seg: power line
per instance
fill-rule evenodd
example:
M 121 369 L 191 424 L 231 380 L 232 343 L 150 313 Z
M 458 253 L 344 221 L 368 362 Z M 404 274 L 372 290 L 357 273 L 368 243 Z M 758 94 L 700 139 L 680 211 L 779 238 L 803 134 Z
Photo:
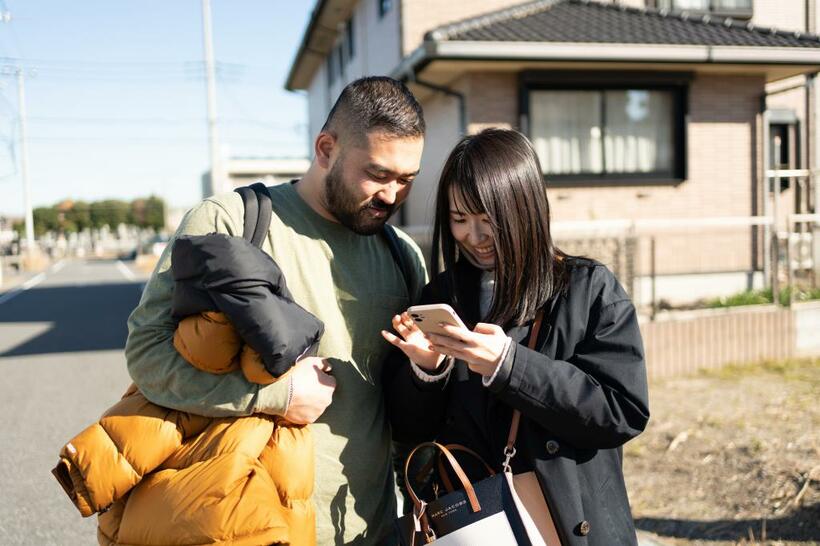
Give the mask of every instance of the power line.
M 78 117 L 56 116 L 30 116 L 28 121 L 46 124 L 94 125 L 117 126 L 124 124 L 150 125 L 204 124 L 204 120 L 200 118 L 139 117 Z M 279 131 L 301 132 L 306 129 L 306 125 L 302 123 L 291 124 L 281 123 L 250 118 L 220 118 L 220 122 L 226 125 L 248 125 L 257 126 Z
M 114 145 L 131 144 L 164 145 L 183 145 L 187 144 L 206 145 L 207 143 L 205 136 L 197 137 L 167 137 L 163 138 L 151 137 L 140 138 L 131 136 L 123 137 L 112 136 L 90 137 L 79 137 L 72 135 L 70 136 L 33 136 L 28 138 L 29 141 L 50 142 L 60 142 L 66 144 L 75 144 L 90 143 Z M 285 138 L 269 139 L 249 138 L 240 138 L 230 139 L 230 143 L 239 143 L 265 145 L 272 144 L 295 144 L 294 140 Z
M 173 81 L 200 81 L 206 78 L 206 64 L 202 61 L 88 61 L 61 59 L 30 59 L 18 57 L 0 57 L 0 73 L 11 76 L 18 67 L 36 71 L 50 79 L 93 81 L 159 82 L 166 83 L 169 79 Z M 268 78 L 261 80 L 257 77 L 253 77 L 248 81 L 248 69 L 264 69 L 266 73 L 272 73 L 273 67 L 254 66 L 231 62 L 215 61 L 214 66 L 215 75 L 221 83 L 236 83 L 240 81 L 247 83 L 267 83 Z

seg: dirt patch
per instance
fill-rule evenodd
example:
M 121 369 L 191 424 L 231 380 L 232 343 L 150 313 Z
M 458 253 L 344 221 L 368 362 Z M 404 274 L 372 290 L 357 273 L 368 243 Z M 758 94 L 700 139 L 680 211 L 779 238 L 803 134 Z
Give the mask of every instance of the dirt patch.
M 646 432 L 625 447 L 625 473 L 636 523 L 639 529 L 653 533 L 664 543 L 679 545 L 700 544 L 718 546 L 737 544 L 797 545 L 820 544 L 820 377 L 820 359 L 724 368 L 720 371 L 688 378 L 657 381 L 650 386 L 651 420 Z

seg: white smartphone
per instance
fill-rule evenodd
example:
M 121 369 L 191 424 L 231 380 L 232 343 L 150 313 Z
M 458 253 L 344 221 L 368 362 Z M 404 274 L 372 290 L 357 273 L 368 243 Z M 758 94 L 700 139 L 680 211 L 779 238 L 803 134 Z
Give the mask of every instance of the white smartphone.
M 432 333 L 444 335 L 448 335 L 447 332 L 438 324 L 443 323 L 463 328 L 467 327 L 449 304 L 435 304 L 411 306 L 406 311 L 414 321 L 420 330 L 425 333 Z

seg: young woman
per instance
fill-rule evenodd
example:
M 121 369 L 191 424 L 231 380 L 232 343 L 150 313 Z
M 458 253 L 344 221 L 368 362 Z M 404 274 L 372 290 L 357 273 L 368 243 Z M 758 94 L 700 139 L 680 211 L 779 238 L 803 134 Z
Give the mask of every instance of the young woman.
M 644 430 L 649 416 L 644 353 L 635 310 L 623 288 L 605 266 L 592 260 L 568 256 L 554 246 L 550 232 L 550 213 L 542 172 L 533 146 L 516 131 L 492 129 L 461 139 L 443 167 L 438 190 L 432 252 L 434 279 L 425 289 L 420 303 L 449 303 L 469 328 L 445 326 L 448 335 L 424 335 L 406 313 L 392 319 L 396 334 L 382 331 L 384 338 L 404 353 L 390 363 L 385 395 L 396 441 L 407 443 L 431 440 L 468 446 L 497 471 L 501 471 L 514 408 L 522 413 L 512 466 L 514 474 L 535 470 L 562 545 L 608 546 L 637 544 L 622 472 L 621 446 Z M 458 459 L 474 482 L 487 472 L 468 456 Z M 544 315 L 533 351 L 528 348 L 528 336 L 539 311 Z

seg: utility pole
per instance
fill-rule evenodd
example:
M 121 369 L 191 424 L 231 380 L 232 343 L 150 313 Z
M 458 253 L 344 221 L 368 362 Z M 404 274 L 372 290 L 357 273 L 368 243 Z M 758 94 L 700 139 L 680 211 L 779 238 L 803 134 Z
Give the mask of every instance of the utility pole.
M 16 72 L 18 88 L 18 106 L 20 130 L 20 151 L 21 177 L 23 185 L 24 208 L 25 212 L 26 246 L 28 255 L 32 256 L 36 253 L 35 245 L 33 221 L 33 215 L 30 192 L 30 187 L 28 167 L 28 156 L 26 122 L 26 110 L 24 80 L 24 72 L 22 68 L 18 68 Z
M 215 74 L 212 40 L 210 0 L 202 0 L 203 33 L 207 89 L 207 102 L 210 160 L 211 193 L 218 193 L 230 191 L 222 166 L 218 137 L 217 122 Z

